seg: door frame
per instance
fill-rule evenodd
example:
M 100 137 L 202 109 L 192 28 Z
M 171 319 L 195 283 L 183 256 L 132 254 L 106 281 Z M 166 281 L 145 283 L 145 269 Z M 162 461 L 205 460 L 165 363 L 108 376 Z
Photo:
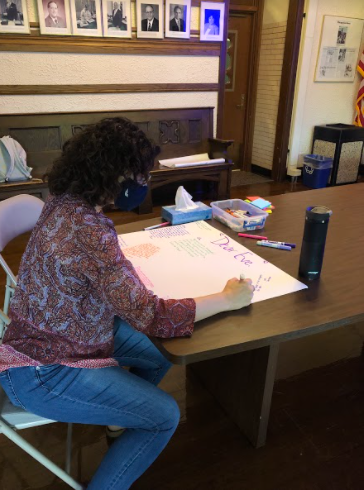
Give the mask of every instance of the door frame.
M 289 7 L 282 71 L 276 130 L 272 170 L 272 177 L 274 181 L 282 182 L 286 179 L 287 173 L 287 159 L 289 148 L 289 143 L 292 113 L 293 109 L 297 71 L 303 21 L 305 14 L 305 0 L 290 0 Z
M 259 60 L 260 44 L 264 4 L 264 0 L 256 0 L 256 6 L 247 6 L 230 3 L 230 0 L 225 0 L 225 10 L 229 12 L 229 16 L 225 16 L 224 31 L 224 35 L 221 50 L 219 70 L 218 114 L 217 121 L 217 137 L 222 138 L 223 120 L 223 113 L 225 90 L 226 52 L 228 28 L 228 22 L 230 14 L 241 15 L 252 15 L 252 36 L 249 57 L 250 67 L 247 86 L 246 97 L 245 124 L 246 132 L 246 136 L 242 158 L 242 165 L 239 165 L 239 169 L 249 171 L 251 168 L 251 159 L 253 142 L 254 126 L 254 122 L 257 88 Z

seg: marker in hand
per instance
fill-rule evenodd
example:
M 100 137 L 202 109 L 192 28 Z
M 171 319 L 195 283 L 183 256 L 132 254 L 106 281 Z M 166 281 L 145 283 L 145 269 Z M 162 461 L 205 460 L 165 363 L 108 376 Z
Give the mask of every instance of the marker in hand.
M 240 275 L 240 279 L 241 281 L 245 281 L 246 278 L 244 274 L 242 272 Z M 255 288 L 252 284 L 252 282 L 249 278 L 250 284 L 253 288 L 253 293 L 255 290 Z

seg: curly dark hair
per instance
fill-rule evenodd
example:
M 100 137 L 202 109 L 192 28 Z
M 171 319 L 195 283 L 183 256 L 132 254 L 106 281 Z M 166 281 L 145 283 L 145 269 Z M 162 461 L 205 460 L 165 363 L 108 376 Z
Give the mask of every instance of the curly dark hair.
M 115 117 L 103 119 L 98 124 L 90 125 L 67 141 L 64 145 L 61 156 L 55 161 L 51 170 L 46 176 L 51 194 L 56 195 L 67 193 L 80 196 L 93 206 L 99 205 L 103 206 L 113 201 L 120 192 L 120 184 L 118 180 L 120 176 L 127 178 L 141 175 L 146 177 L 154 164 L 154 158 L 159 154 L 160 150 L 138 127 L 126 118 Z

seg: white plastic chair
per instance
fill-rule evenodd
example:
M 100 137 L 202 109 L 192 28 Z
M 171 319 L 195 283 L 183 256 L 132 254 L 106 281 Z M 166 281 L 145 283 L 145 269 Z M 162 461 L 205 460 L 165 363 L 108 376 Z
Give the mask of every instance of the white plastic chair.
M 17 195 L 0 202 L 0 263 L 6 274 L 5 296 L 3 310 L 6 315 L 8 314 L 9 303 L 14 291 L 17 282 L 16 277 L 1 254 L 8 243 L 16 237 L 33 229 L 41 213 L 44 203 L 43 201 L 33 196 L 25 194 Z M 4 324 L 0 319 L 0 339 L 3 336 Z
M 83 490 L 84 487 L 70 476 L 72 440 L 72 424 L 68 424 L 66 451 L 66 471 L 63 470 L 45 456 L 33 446 L 20 436 L 17 432 L 19 430 L 53 423 L 56 421 L 35 415 L 11 404 L 6 394 L 0 384 L 0 434 L 3 434 L 66 483 L 72 488 L 76 490 Z M 0 308 L 0 317 L 5 326 L 11 322 L 9 318 Z

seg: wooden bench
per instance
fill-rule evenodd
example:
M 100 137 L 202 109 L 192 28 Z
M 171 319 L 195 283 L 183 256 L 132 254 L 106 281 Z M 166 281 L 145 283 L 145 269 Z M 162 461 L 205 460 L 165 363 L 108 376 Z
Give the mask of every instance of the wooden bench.
M 161 153 L 157 158 L 153 169 L 148 196 L 138 211 L 142 213 L 152 212 L 152 194 L 167 185 L 175 188 L 190 181 L 202 181 L 209 182 L 213 188 L 215 199 L 229 199 L 230 193 L 232 162 L 227 159 L 227 148 L 233 142 L 213 139 L 213 108 L 190 108 L 188 109 L 175 109 L 82 113 L 0 115 L 0 136 L 10 135 L 22 145 L 27 153 L 28 165 L 33 168 L 33 180 L 26 182 L 0 184 L 0 200 L 22 193 L 29 193 L 45 199 L 48 193 L 47 184 L 42 180 L 45 173 L 60 154 L 64 142 L 86 126 L 97 122 L 105 117 L 126 117 L 134 122 L 161 147 Z M 172 169 L 159 166 L 158 160 L 190 155 L 207 152 L 211 158 L 225 157 L 225 163 L 220 164 Z

